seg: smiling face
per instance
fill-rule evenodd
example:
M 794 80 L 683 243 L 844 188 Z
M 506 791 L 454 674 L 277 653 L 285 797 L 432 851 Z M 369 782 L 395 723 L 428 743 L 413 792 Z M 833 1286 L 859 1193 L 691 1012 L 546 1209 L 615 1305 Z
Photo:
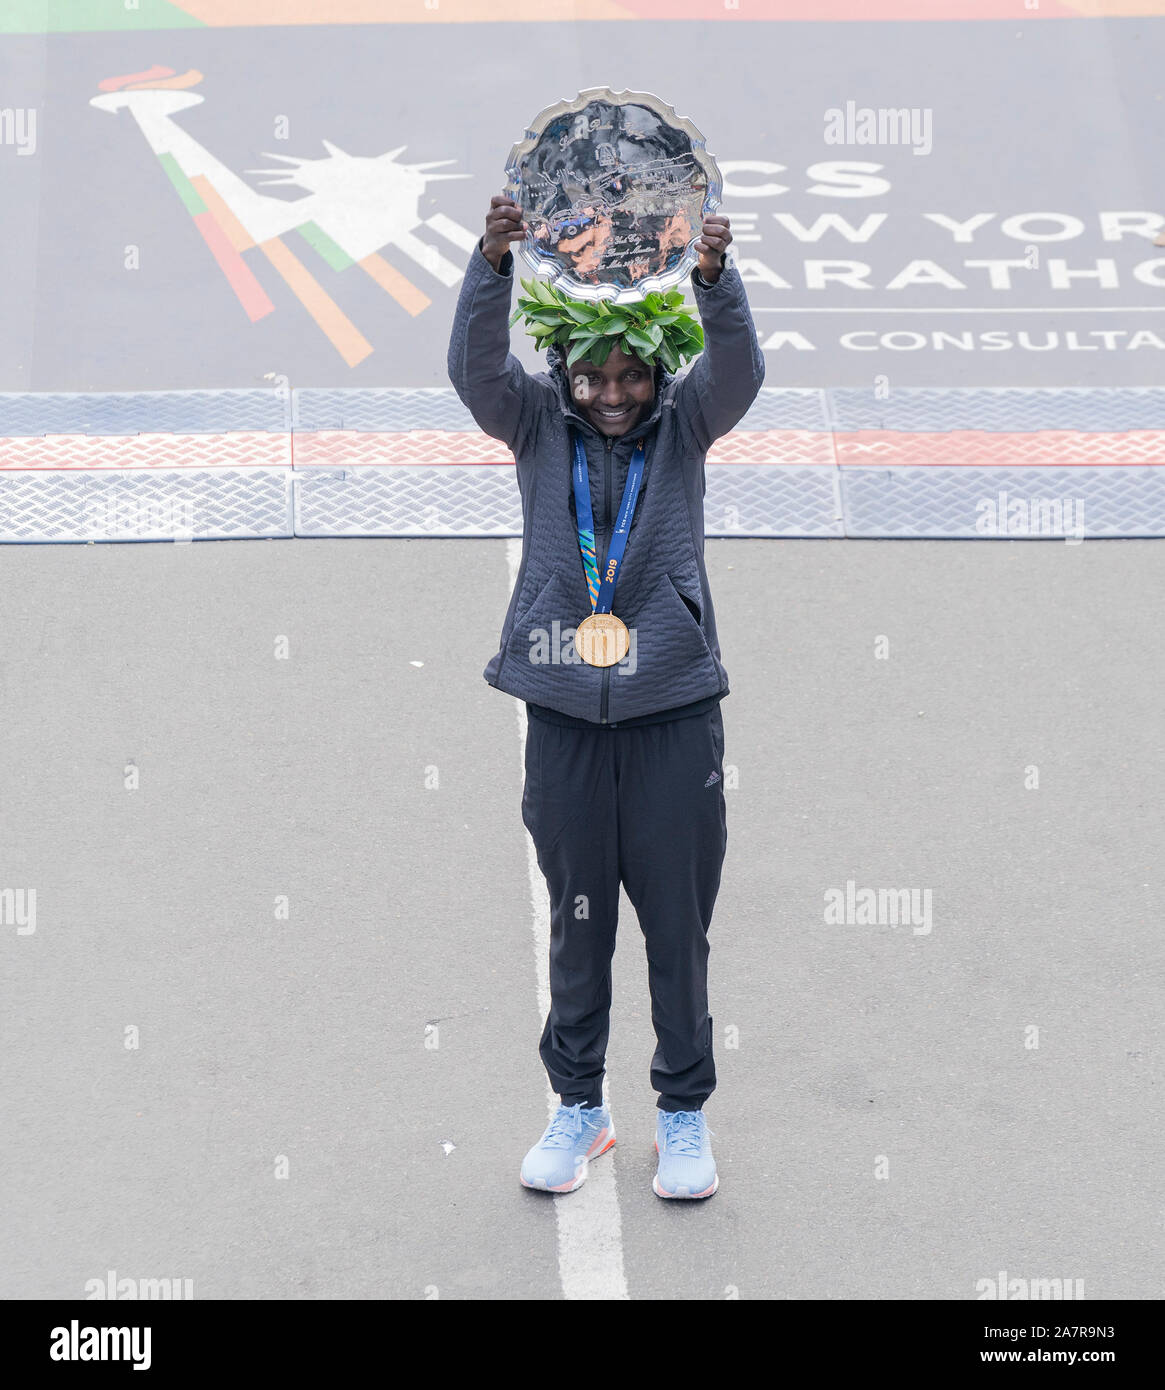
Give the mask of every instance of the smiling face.
M 582 358 L 570 368 L 571 394 L 578 412 L 603 435 L 617 437 L 627 433 L 650 414 L 655 398 L 654 369 L 636 356 L 630 356 L 614 345 L 601 367 Z

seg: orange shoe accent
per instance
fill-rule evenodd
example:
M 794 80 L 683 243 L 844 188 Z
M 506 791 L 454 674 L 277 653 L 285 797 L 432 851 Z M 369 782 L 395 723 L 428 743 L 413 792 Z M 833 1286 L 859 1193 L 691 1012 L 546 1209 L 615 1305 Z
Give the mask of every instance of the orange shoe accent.
M 588 1160 L 605 1152 L 614 1144 L 615 1140 L 613 1136 L 608 1142 L 609 1128 L 604 1128 L 600 1133 L 588 1151 L 586 1156 Z

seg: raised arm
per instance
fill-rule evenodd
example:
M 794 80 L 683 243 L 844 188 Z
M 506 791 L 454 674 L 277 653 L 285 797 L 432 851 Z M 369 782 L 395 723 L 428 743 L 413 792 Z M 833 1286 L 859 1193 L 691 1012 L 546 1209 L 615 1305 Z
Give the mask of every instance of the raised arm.
M 456 306 L 447 362 L 449 378 L 459 397 L 485 433 L 506 443 L 515 453 L 524 427 L 532 420 L 534 399 L 539 388 L 510 349 L 510 320 L 514 257 L 508 243 L 525 238 L 527 228 L 518 205 L 505 194 L 492 196 L 484 234 L 472 252 Z
M 711 214 L 704 219 L 701 239 L 696 243 L 700 259 L 691 279 L 704 334 L 704 348 L 685 374 L 679 378 L 676 395 L 677 410 L 703 450 L 734 427 L 743 418 L 755 400 L 765 376 L 765 366 L 740 271 L 726 263 L 726 249 L 732 238 L 728 218 Z

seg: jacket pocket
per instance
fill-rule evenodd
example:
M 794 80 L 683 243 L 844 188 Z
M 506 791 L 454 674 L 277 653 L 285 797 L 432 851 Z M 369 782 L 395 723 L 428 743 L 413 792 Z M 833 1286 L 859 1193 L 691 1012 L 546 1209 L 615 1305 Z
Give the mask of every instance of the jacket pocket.
M 484 674 L 486 680 L 493 685 L 499 684 L 502 671 L 511 655 L 513 636 L 525 625 L 528 615 L 544 596 L 553 581 L 553 573 L 548 580 L 540 581 L 532 571 L 527 570 L 522 580 L 512 620 L 504 624 L 500 637 L 499 651 L 487 665 Z
M 690 574 L 673 575 L 669 573 L 667 577 L 675 592 L 690 614 L 697 627 L 701 627 L 703 604 L 703 598 L 698 573 L 694 571 Z
M 500 686 L 520 698 L 597 721 L 603 670 L 578 661 L 567 636 L 588 613 L 578 611 L 578 602 L 557 570 L 541 589 L 527 611 L 515 620 L 504 649 L 505 681 Z
M 525 610 L 517 615 L 508 637 L 505 648 L 507 662 L 524 664 L 543 664 L 542 648 L 553 640 L 553 624 L 557 618 L 560 630 L 574 625 L 574 621 L 567 621 L 563 591 L 557 573 L 552 573 Z M 553 666 L 558 664 L 551 655 L 550 661 Z
M 552 572 L 550 578 L 540 583 L 536 578 L 528 573 L 523 582 L 522 591 L 515 609 L 515 616 L 511 631 L 516 631 L 547 592 L 555 577 Z
M 610 688 L 609 718 L 619 720 L 689 703 L 720 691 L 720 672 L 702 630 L 669 574 L 663 572 L 633 617 L 625 618 L 633 634 L 633 646 L 626 665 L 613 670 Z

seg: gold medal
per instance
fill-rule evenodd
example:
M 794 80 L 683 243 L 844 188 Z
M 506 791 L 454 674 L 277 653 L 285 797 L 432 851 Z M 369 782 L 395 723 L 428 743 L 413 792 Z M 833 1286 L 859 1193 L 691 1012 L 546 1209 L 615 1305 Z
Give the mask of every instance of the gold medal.
M 630 645 L 629 632 L 622 620 L 610 613 L 593 613 L 578 624 L 574 639 L 575 650 L 583 661 L 597 667 L 608 667 L 617 664 L 627 654 Z

